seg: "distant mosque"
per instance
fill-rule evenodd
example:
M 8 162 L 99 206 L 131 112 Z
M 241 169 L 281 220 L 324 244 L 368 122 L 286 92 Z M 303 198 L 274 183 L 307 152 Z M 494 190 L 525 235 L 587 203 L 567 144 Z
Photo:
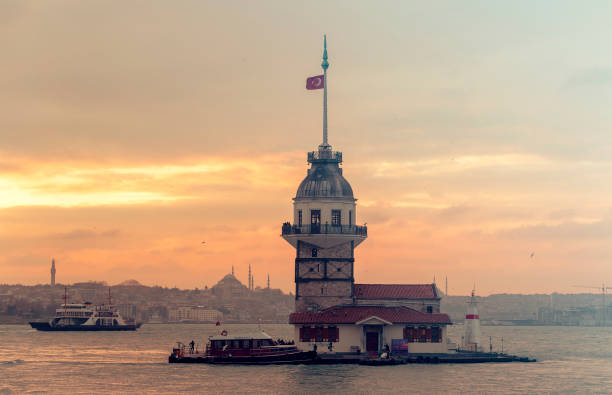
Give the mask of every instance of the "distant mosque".
M 244 296 L 248 296 L 250 292 L 255 291 L 254 276 L 250 263 L 249 265 L 248 278 L 248 286 L 243 285 L 235 275 L 234 265 L 230 274 L 225 275 L 218 283 L 211 287 L 212 294 L 223 298 Z M 266 290 L 271 290 L 270 285 L 270 276 L 268 273 L 267 282 L 267 286 Z M 262 288 L 257 287 L 258 291 Z
M 400 345 L 412 353 L 448 353 L 447 328 L 451 323 L 449 316 L 440 312 L 441 295 L 434 282 L 430 284 L 356 284 L 354 277 L 354 249 L 368 237 L 367 225 L 357 225 L 356 200 L 351 186 L 344 176 L 341 166 L 343 153 L 333 150 L 328 143 L 327 117 L 328 59 L 325 39 L 322 64 L 323 75 L 307 79 L 307 89 L 323 89 L 323 140 L 316 151 L 308 152 L 307 159 L 310 167 L 293 200 L 293 223 L 287 222 L 282 225 L 282 237 L 296 249 L 295 268 L 295 312 L 290 315 L 289 323 L 294 326 L 296 343 L 304 350 L 318 344 L 318 352 L 340 353 L 357 352 L 378 353 L 386 347 Z M 384 270 L 382 261 L 379 266 Z

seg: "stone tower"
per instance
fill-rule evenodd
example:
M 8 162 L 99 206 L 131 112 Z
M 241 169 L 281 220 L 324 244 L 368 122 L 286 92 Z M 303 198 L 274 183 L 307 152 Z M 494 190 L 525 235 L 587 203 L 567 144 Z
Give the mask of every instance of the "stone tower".
M 51 286 L 54 286 L 55 284 L 55 277 L 56 273 L 55 262 L 53 258 L 52 260 L 51 271 Z
M 354 250 L 367 236 L 367 227 L 357 226 L 356 203 L 351 186 L 342 174 L 342 152 L 333 151 L 327 140 L 327 76 L 326 71 L 328 67 L 326 45 L 325 46 L 322 65 L 324 72 L 324 105 L 323 142 L 316 151 L 309 152 L 307 158 L 310 165 L 305 179 L 301 182 L 294 199 L 294 217 L 293 224 L 286 222 L 282 228 L 282 237 L 296 249 L 295 269 L 296 297 L 295 312 L 320 310 L 332 306 L 352 303 L 354 276 Z

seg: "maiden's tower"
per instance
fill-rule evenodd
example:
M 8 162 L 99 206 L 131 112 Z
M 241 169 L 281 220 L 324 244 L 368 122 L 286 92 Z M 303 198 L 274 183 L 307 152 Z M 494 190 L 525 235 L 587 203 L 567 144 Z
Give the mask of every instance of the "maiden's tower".
M 440 294 L 435 284 L 356 284 L 354 276 L 355 259 L 354 249 L 367 238 L 367 227 L 358 225 L 356 199 L 351 186 L 342 173 L 342 152 L 332 150 L 328 140 L 327 113 L 328 68 L 329 64 L 325 39 L 322 66 L 323 74 L 307 79 L 307 89 L 323 89 L 323 140 L 316 150 L 308 153 L 307 158 L 310 166 L 293 199 L 294 210 L 293 223 L 287 222 L 282 225 L 282 237 L 296 249 L 295 268 L 296 297 L 295 310 L 290 317 L 290 323 L 294 325 L 296 342 L 304 349 L 318 344 L 318 351 L 334 353 L 361 352 L 377 353 L 388 345 L 400 345 L 411 352 L 426 353 L 447 352 L 446 328 L 451 322 L 448 315 L 440 313 Z

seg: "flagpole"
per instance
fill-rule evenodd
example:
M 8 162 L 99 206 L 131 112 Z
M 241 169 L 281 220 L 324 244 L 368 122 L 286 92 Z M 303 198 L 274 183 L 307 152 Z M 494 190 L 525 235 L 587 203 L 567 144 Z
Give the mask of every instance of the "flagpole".
M 324 71 L 324 82 L 323 113 L 323 142 L 322 146 L 325 148 L 329 148 L 328 141 L 327 113 L 327 87 L 328 83 L 327 78 L 327 70 L 329 66 L 326 45 L 326 35 L 324 35 L 324 45 L 323 60 L 321 65 Z

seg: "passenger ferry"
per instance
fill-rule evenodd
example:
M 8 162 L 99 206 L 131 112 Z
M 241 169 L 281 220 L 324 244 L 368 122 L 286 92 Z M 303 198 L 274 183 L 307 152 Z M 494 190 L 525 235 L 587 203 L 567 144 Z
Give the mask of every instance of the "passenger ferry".
M 269 335 L 263 332 L 230 336 L 225 330 L 219 335 L 210 337 L 204 352 L 198 351 L 193 341 L 188 348 L 182 342 L 175 347 L 169 357 L 169 363 L 199 363 L 222 364 L 290 364 L 311 362 L 316 359 L 316 351 L 301 351 L 293 344 L 280 344 L 272 339 Z
M 41 331 L 110 331 L 135 330 L 141 326 L 141 323 L 136 323 L 130 319 L 124 319 L 111 302 L 109 288 L 109 304 L 93 305 L 89 302 L 81 303 L 67 303 L 66 293 L 64 296 L 64 303 L 56 311 L 55 316 L 48 321 L 36 322 L 30 322 L 31 327 Z

